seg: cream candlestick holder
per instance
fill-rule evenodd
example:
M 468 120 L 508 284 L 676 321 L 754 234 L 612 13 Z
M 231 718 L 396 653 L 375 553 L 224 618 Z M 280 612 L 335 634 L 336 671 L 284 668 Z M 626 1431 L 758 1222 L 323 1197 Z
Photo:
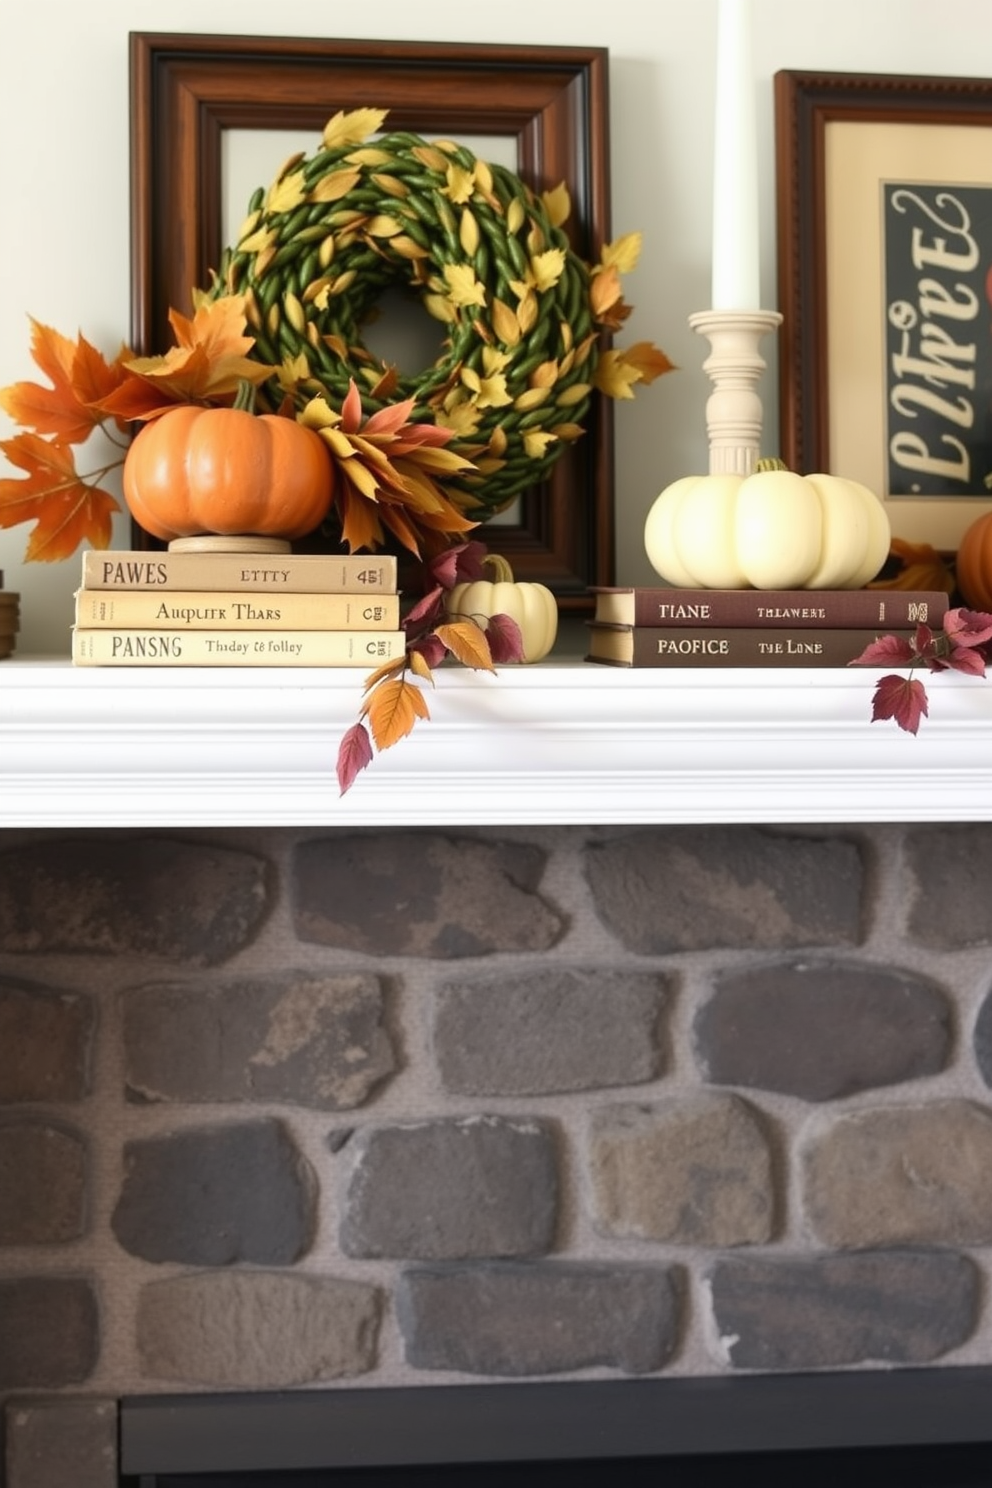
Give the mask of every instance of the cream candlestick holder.
M 777 311 L 710 310 L 689 315 L 689 326 L 709 339 L 711 350 L 702 367 L 714 385 L 706 406 L 710 474 L 751 475 L 759 458 L 764 409 L 756 387 L 767 365 L 758 349 L 761 338 L 781 324 L 782 316 Z

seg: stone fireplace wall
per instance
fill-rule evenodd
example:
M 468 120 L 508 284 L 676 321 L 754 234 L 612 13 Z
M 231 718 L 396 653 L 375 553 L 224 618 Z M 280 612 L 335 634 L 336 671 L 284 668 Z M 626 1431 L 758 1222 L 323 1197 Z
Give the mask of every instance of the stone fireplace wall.
M 987 1293 L 992 1254 L 992 826 L 378 830 L 0 833 L 0 1372 L 9 1488 L 47 1488 L 71 1459 L 74 1488 L 111 1483 L 113 1402 L 121 1393 L 386 1385 L 992 1362 Z

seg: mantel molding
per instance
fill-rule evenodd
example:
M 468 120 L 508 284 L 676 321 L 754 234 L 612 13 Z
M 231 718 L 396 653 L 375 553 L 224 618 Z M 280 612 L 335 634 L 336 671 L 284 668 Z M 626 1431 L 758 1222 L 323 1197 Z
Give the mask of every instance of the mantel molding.
M 342 798 L 333 773 L 338 740 L 358 715 L 364 675 L 349 671 L 241 669 L 75 669 L 68 662 L 12 658 L 0 665 L 0 826 L 9 828 L 276 825 L 608 824 L 714 822 L 860 822 L 992 820 L 992 688 L 982 680 L 946 674 L 926 679 L 932 707 L 916 738 L 870 717 L 874 672 L 841 670 L 630 671 L 566 661 L 502 669 L 494 676 L 446 667 L 429 699 L 432 718 L 374 761 Z

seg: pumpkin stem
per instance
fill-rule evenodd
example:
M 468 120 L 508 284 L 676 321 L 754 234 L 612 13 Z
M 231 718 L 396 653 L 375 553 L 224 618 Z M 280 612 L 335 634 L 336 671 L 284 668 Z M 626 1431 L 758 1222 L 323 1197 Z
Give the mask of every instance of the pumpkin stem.
M 233 406 L 235 409 L 253 414 L 255 410 L 256 389 L 253 383 L 246 379 L 241 379 L 239 383 Z
M 755 467 L 755 472 L 782 471 L 787 471 L 789 468 L 785 461 L 778 457 L 765 457 L 758 460 Z
M 505 558 L 500 555 L 489 553 L 484 560 L 484 564 L 492 567 L 495 582 L 513 582 L 513 574 L 511 566 Z

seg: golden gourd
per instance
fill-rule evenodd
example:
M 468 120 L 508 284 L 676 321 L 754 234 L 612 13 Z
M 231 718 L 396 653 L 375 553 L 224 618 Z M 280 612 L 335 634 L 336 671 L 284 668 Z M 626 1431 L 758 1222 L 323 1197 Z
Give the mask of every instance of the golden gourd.
M 716 474 L 681 478 L 665 489 L 652 506 L 645 525 L 645 548 L 651 565 L 667 583 L 686 588 L 831 589 L 862 587 L 877 575 L 888 555 L 891 537 L 889 520 L 881 501 L 864 485 L 842 477 L 820 474 L 799 477 L 778 461 L 761 461 L 752 475 Z

